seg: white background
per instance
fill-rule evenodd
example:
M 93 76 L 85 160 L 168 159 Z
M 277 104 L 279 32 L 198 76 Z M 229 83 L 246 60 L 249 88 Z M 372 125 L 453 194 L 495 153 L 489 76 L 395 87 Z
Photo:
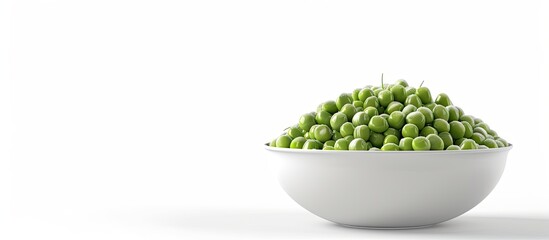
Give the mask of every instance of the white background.
M 0 6 L 0 155 L 0 239 L 222 239 L 305 238 L 346 239 L 359 237 L 443 239 L 452 238 L 547 238 L 549 234 L 549 135 L 548 125 L 549 8 L 546 1 L 113 1 L 1 1 Z M 378 84 L 382 71 L 387 82 L 402 78 L 417 86 L 423 80 L 433 93 L 445 92 L 467 113 L 480 117 L 515 146 L 509 156 L 507 168 L 498 186 L 486 200 L 464 216 L 430 229 L 407 231 L 372 231 L 341 228 L 316 217 L 299 207 L 281 190 L 269 166 L 262 144 L 276 136 L 286 126 L 296 123 L 301 113 L 313 111 L 318 103 L 367 84 Z

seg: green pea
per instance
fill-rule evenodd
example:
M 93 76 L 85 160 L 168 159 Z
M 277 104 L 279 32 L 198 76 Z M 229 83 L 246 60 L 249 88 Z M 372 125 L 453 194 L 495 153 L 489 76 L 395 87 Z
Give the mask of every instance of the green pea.
M 288 134 L 291 138 L 295 138 L 298 137 L 303 136 L 302 130 L 295 126 L 293 126 L 287 129 L 287 136 Z
M 302 149 L 304 144 L 305 144 L 306 140 L 304 137 L 297 137 L 293 139 L 290 144 L 290 148 L 295 149 Z
M 316 123 L 328 125 L 330 125 L 330 120 L 332 116 L 328 111 L 322 110 L 316 113 L 315 119 Z
M 310 113 L 308 113 L 302 115 L 299 120 L 299 127 L 304 130 L 307 131 L 309 131 L 312 126 L 316 124 L 315 117 L 316 116 Z
M 506 145 L 502 142 L 498 140 L 495 140 L 495 141 L 498 146 L 498 148 L 506 147 L 504 146 Z
M 433 127 L 440 133 L 445 132 L 449 132 L 450 130 L 450 126 L 448 122 L 443 119 L 437 118 L 439 119 L 435 119 L 433 123 Z
M 475 125 L 483 122 L 483 120 L 479 118 L 474 118 L 475 124 L 473 126 Z
M 320 125 L 313 125 L 310 129 L 308 133 L 310 134 L 308 135 L 310 139 L 316 139 L 314 132 L 316 128 L 317 127 Z
M 400 138 L 399 146 L 400 150 L 405 151 L 409 151 L 413 150 L 412 144 L 413 138 L 409 137 L 405 137 L 401 139 Z
M 455 140 L 454 144 L 457 145 L 461 145 L 462 142 L 468 138 L 461 138 L 456 140 Z
M 401 103 L 404 103 L 407 97 L 405 87 L 401 85 L 397 84 L 390 89 L 390 90 L 393 95 L 395 101 L 397 101 Z
M 383 90 L 379 92 L 378 96 L 378 100 L 380 104 L 380 105 L 385 107 L 389 105 L 389 103 L 393 102 L 394 100 L 394 98 L 391 91 L 387 90 Z
M 331 129 L 326 125 L 322 124 L 323 125 L 318 125 L 314 130 L 314 134 L 315 138 L 321 142 L 325 142 L 331 139 L 332 139 L 333 134 Z
M 349 145 L 349 150 L 368 150 L 368 147 L 365 140 L 360 138 L 357 138 L 352 140 Z
M 417 109 L 418 108 L 413 105 L 408 105 L 404 107 L 402 111 L 402 113 L 406 116 L 411 113 L 416 111 Z
M 476 127 L 480 127 L 483 128 L 487 133 L 490 129 L 490 128 L 487 123 L 481 122 L 483 123 L 476 124 Z
M 383 88 L 376 88 L 378 89 L 373 89 L 374 95 L 374 96 L 378 96 L 380 92 L 384 90 Z
M 460 119 L 459 120 L 463 122 L 464 121 L 469 123 L 471 125 L 469 126 L 473 126 L 475 125 L 474 120 L 474 118 L 470 115 L 460 115 Z
M 349 142 L 353 140 L 354 138 L 354 136 L 353 135 L 349 135 L 342 138 L 345 139 L 349 141 Z
M 425 107 L 420 107 L 416 110 L 419 112 L 423 114 L 425 118 L 425 123 L 428 124 L 432 123 L 434 119 L 434 116 L 431 110 Z
M 341 126 L 348 121 L 347 116 L 343 113 L 340 112 L 333 114 L 330 120 L 330 126 L 331 126 L 333 130 L 337 130 L 339 131 Z
M 482 144 L 488 147 L 489 148 L 498 148 L 498 145 L 495 140 L 491 139 L 486 139 Z
M 384 145 L 388 143 L 394 143 L 395 145 L 399 143 L 399 138 L 397 136 L 393 135 L 386 135 L 383 143 Z
M 470 138 L 472 136 L 473 132 L 473 127 L 468 123 L 470 122 L 462 121 L 460 122 L 464 125 L 465 129 L 464 137 L 466 138 Z
M 356 100 L 352 103 L 354 107 L 355 105 L 355 108 L 360 108 L 358 107 L 362 108 L 363 106 L 363 102 L 358 100 Z
M 334 150 L 336 149 L 332 146 L 327 146 L 325 144 L 322 150 Z
M 430 109 L 432 112 L 434 108 L 437 104 L 433 102 L 431 103 L 425 104 L 424 107 L 426 107 Z
M 422 103 L 419 97 L 415 94 L 412 94 L 408 96 L 405 101 L 405 105 L 413 105 L 417 107 L 418 108 L 422 106 Z
M 380 151 L 380 149 L 376 147 L 373 147 L 369 148 L 369 151 Z
M 478 145 L 478 147 L 477 145 L 478 149 L 490 149 L 486 146 L 484 145 Z
M 335 101 L 329 100 L 331 101 L 327 101 L 322 104 L 322 110 L 326 111 L 331 114 L 337 113 L 339 109 L 338 108 Z
M 430 150 L 444 150 L 444 141 L 436 134 L 431 134 L 425 137 L 428 139 L 431 147 Z
M 333 130 L 333 135 L 332 140 L 337 141 L 339 139 L 343 138 L 343 137 L 339 131 L 335 130 Z
M 453 139 L 458 139 L 463 138 L 465 133 L 465 129 L 464 125 L 460 122 L 456 121 L 452 121 L 451 123 L 450 121 L 450 134 L 451 134 Z
M 445 149 L 451 145 L 453 144 L 453 139 L 450 133 L 448 132 L 442 132 L 437 135 L 443 140 L 444 146 Z
M 446 150 L 461 150 L 461 148 L 459 146 L 455 145 L 451 145 L 447 147 Z
M 395 84 L 396 85 L 400 85 L 404 87 L 408 87 L 409 86 L 406 80 L 402 79 L 400 79 L 396 81 Z
M 419 112 L 416 111 L 411 113 L 406 116 L 406 122 L 409 123 L 413 124 L 417 126 L 419 130 L 423 129 L 426 123 L 425 122 L 425 118 L 423 114 Z
M 369 115 L 364 112 L 358 112 L 353 116 L 352 121 L 353 125 L 356 126 L 364 125 L 368 124 L 369 120 Z
M 374 96 L 369 96 L 364 102 L 363 106 L 365 109 L 369 107 L 374 107 L 376 108 L 380 106 L 378 98 Z
M 478 149 L 478 147 L 475 141 L 471 139 L 466 139 L 461 143 L 460 148 L 463 150 L 471 150 Z
M 334 147 L 335 150 L 347 150 L 349 149 L 349 145 L 350 141 L 347 140 L 342 138 L 343 139 L 339 139 L 335 142 Z
M 350 104 L 347 104 L 343 106 L 340 111 L 341 112 L 345 114 L 348 120 L 352 119 L 352 118 L 356 112 L 356 109 L 354 105 Z
M 509 145 L 507 141 L 504 139 L 499 137 L 495 139 L 498 140 L 503 143 L 505 147 L 508 147 Z
M 348 135 L 353 135 L 354 131 L 354 127 L 352 123 L 348 122 L 345 122 L 341 127 L 339 131 L 343 137 L 350 136 Z
M 362 112 L 364 109 L 361 107 L 356 107 L 356 111 L 358 112 Z
M 474 133 L 481 133 L 485 138 L 488 134 L 485 129 L 484 129 L 480 127 L 474 127 L 473 130 Z
M 426 137 L 420 136 L 415 138 L 414 138 L 412 142 L 412 147 L 414 151 L 426 151 L 431 149 L 431 146 L 429 141 Z
M 499 136 L 498 135 L 497 132 L 491 129 L 487 131 L 487 133 L 495 138 Z
M 463 109 L 457 106 L 456 105 L 457 110 L 458 108 L 459 116 L 463 116 L 464 114 L 464 113 Z
M 377 133 L 381 133 L 388 129 L 389 126 L 387 120 L 380 116 L 373 116 L 370 120 L 368 125 L 371 130 Z
M 438 135 L 438 132 L 434 127 L 430 126 L 425 126 L 420 132 L 420 136 L 425 136 L 425 137 L 431 134 L 435 134 Z
M 405 87 L 406 92 L 406 96 L 409 96 L 413 94 L 416 94 L 416 88 L 412 87 Z
M 417 94 L 423 104 L 428 104 L 433 102 L 432 97 L 430 91 L 427 87 L 419 87 L 416 92 L 418 92 L 415 94 Z
M 355 139 L 357 138 L 361 138 L 367 141 L 368 139 L 369 141 L 370 134 L 370 130 L 368 126 L 364 125 L 358 125 L 354 130 L 354 131 L 353 135 Z
M 383 133 L 384 136 L 393 135 L 400 139 L 402 136 L 400 131 L 396 129 L 390 127 L 384 132 Z
M 444 106 L 440 105 L 436 105 L 433 109 L 433 114 L 435 119 L 439 119 L 438 118 L 442 119 L 446 121 L 448 121 L 449 117 L 449 115 L 448 111 Z
M 305 138 L 307 139 L 311 139 L 308 132 L 307 131 L 304 135 Z
M 369 149 L 373 147 L 373 145 L 368 141 L 367 140 L 366 145 L 367 149 Z
M 368 97 L 374 96 L 374 94 L 372 90 L 368 88 L 364 88 L 359 92 L 358 96 L 360 101 L 365 102 Z
M 384 113 L 380 114 L 379 116 L 385 119 L 386 120 L 388 120 L 389 116 L 388 114 Z
M 381 147 L 381 151 L 398 151 L 400 150 L 399 145 L 398 145 L 394 143 L 387 143 L 385 144 Z
M 453 105 L 448 95 L 444 93 L 440 93 L 435 100 L 435 103 L 441 105 L 445 106 Z
M 325 142 L 324 145 L 325 146 L 332 146 L 332 148 L 335 144 L 335 141 L 333 140 L 329 140 Z
M 408 137 L 415 138 L 419 136 L 419 129 L 415 124 L 411 124 L 409 123 L 404 125 L 401 132 L 403 137 Z
M 358 95 L 361 90 L 362 89 L 358 88 L 354 90 L 353 89 L 352 95 L 352 99 L 355 101 L 359 100 Z
M 323 148 L 323 144 L 317 141 L 318 140 L 309 139 L 304 143 L 303 148 L 304 149 L 321 149 Z
M 384 135 L 379 133 L 373 132 L 371 132 L 369 140 L 369 142 L 371 142 L 373 146 L 379 148 L 383 146 L 383 144 L 385 137 Z
M 353 100 L 353 99 L 351 95 L 347 93 L 343 93 L 338 97 L 336 101 L 336 105 L 339 110 L 341 110 L 344 105 L 347 104 L 352 104 Z
M 460 117 L 459 114 L 459 110 L 454 106 L 447 106 L 446 108 L 449 114 L 448 122 L 454 121 L 458 121 Z
M 379 113 L 377 109 L 378 108 L 372 107 L 366 107 L 364 111 L 369 117 L 370 120 L 373 116 L 379 115 Z
M 390 127 L 397 129 L 401 129 L 404 125 L 406 123 L 405 116 L 402 112 L 398 111 L 393 111 L 389 116 L 388 120 L 387 120 Z
M 389 114 L 390 114 L 395 111 L 401 111 L 404 107 L 405 106 L 401 103 L 396 101 L 394 101 L 390 103 L 389 104 L 385 110 L 386 113 Z
M 276 147 L 276 142 L 277 138 L 276 138 L 272 140 L 269 144 L 270 147 Z

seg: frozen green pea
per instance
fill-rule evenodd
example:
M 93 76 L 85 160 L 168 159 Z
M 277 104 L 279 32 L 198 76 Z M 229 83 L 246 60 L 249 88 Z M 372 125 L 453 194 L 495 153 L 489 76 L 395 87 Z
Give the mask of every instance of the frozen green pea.
M 333 130 L 333 135 L 332 140 L 337 141 L 339 139 L 343 138 L 343 137 L 339 131 L 335 130 Z
M 452 121 L 451 123 L 450 121 L 450 134 L 451 134 L 453 139 L 458 139 L 463 138 L 465 133 L 465 129 L 464 125 L 460 122 L 456 121 Z
M 477 145 L 478 149 L 490 149 L 486 146 L 484 145 L 478 145 L 478 147 Z
M 449 115 L 448 111 L 444 106 L 440 105 L 436 105 L 433 109 L 433 114 L 435 119 L 444 119 L 442 120 L 448 121 L 449 117 Z
M 372 107 L 366 107 L 364 111 L 369 117 L 370 120 L 373 116 L 379 115 L 379 113 L 377 109 L 378 108 Z
M 469 123 L 471 125 L 469 126 L 473 126 L 475 125 L 474 120 L 474 118 L 470 115 L 461 115 L 459 120 L 463 122 L 464 121 Z
M 366 110 L 367 107 L 373 107 L 377 108 L 381 105 L 379 105 L 379 101 L 377 97 L 375 96 L 369 96 L 364 102 L 363 106 Z
M 446 108 L 449 114 L 448 122 L 454 121 L 458 121 L 460 117 L 459 114 L 459 110 L 454 106 L 447 106 Z
M 390 128 L 387 129 L 383 134 L 384 136 L 393 135 L 400 139 L 402 136 L 401 137 L 401 132 L 398 130 L 390 127 Z
M 365 140 L 360 138 L 356 138 L 358 139 L 353 139 L 349 144 L 349 150 L 368 150 L 367 145 Z
M 308 113 L 302 115 L 299 120 L 299 127 L 304 130 L 307 131 L 309 131 L 312 126 L 316 124 L 315 117 L 316 116 L 310 113 Z
M 363 106 L 363 102 L 358 100 L 356 100 L 352 103 L 354 107 L 355 105 L 355 108 L 360 108 L 358 107 L 362 108 Z
M 359 92 L 358 96 L 360 101 L 365 102 L 368 97 L 374 96 L 374 94 L 372 90 L 368 88 L 364 88 Z
M 354 127 L 352 123 L 348 122 L 345 122 L 341 127 L 339 131 L 343 137 L 350 136 L 348 135 L 353 135 L 354 131 Z
M 304 137 L 297 137 L 293 139 L 290 144 L 290 148 L 295 149 L 302 149 L 304 144 L 305 144 L 306 140 Z
M 339 109 L 338 108 L 335 101 L 329 100 L 331 101 L 327 101 L 322 104 L 322 110 L 326 111 L 331 114 L 337 113 Z
M 498 135 L 497 132 L 491 129 L 487 131 L 487 133 L 495 138 L 499 136 Z
M 419 136 L 419 128 L 414 124 L 405 124 L 403 127 L 401 132 L 403 137 L 408 137 L 415 138 Z
M 397 111 L 401 111 L 404 107 L 405 106 L 401 103 L 396 101 L 394 101 L 390 103 L 389 104 L 385 110 L 385 111 L 387 114 L 391 114 L 393 112 Z
M 330 125 L 333 130 L 337 130 L 339 131 L 341 126 L 348 121 L 347 117 L 344 113 L 338 112 L 338 113 L 333 114 L 330 120 Z M 303 127 L 302 129 L 304 129 Z
M 432 97 L 430 91 L 427 87 L 418 87 L 416 93 L 417 94 L 423 104 L 428 104 L 433 102 Z
M 410 87 L 407 87 L 405 88 L 406 92 L 406 96 L 409 96 L 413 94 L 416 94 L 416 88 L 412 87 L 408 86 Z
M 486 139 L 482 144 L 488 147 L 489 148 L 498 148 L 498 146 L 495 140 L 491 139 Z
M 303 133 L 299 127 L 293 126 L 287 129 L 287 135 L 291 136 L 289 137 L 295 138 L 303 136 Z
M 388 114 L 384 113 L 380 114 L 379 116 L 385 119 L 386 120 L 388 120 L 389 116 Z
M 464 115 L 464 113 L 463 109 L 457 106 L 455 107 L 458 109 L 459 115 L 460 117 Z
M 356 107 L 356 111 L 358 112 L 362 112 L 364 109 L 361 107 Z
M 478 124 L 483 122 L 483 120 L 479 118 L 474 118 L 474 125 Z
M 366 125 L 360 125 L 360 126 L 355 127 L 353 135 L 355 139 L 357 138 L 361 138 L 367 141 L 368 139 L 369 141 L 370 134 L 370 130 L 368 126 Z
M 456 145 L 461 145 L 462 142 L 468 138 L 461 138 L 454 141 L 455 146 Z
M 459 146 L 455 145 L 451 145 L 447 147 L 446 150 L 461 150 L 461 148 Z
M 390 114 L 388 119 L 387 120 L 390 127 L 397 129 L 401 129 L 404 125 L 406 123 L 405 116 L 402 112 L 398 111 L 395 111 Z
M 322 150 L 334 150 L 336 149 L 332 146 L 327 146 L 325 144 Z
M 330 120 L 332 116 L 328 111 L 322 110 L 316 113 L 315 119 L 316 123 L 328 125 L 330 125 Z
M 406 122 L 409 123 L 413 124 L 417 126 L 419 130 L 423 129 L 426 123 L 425 122 L 425 118 L 423 114 L 419 112 L 416 111 L 411 113 L 406 116 Z
M 325 142 L 324 145 L 325 146 L 332 146 L 332 148 L 335 144 L 335 141 L 333 140 L 329 140 Z
M 377 133 L 381 133 L 388 129 L 389 126 L 387 120 L 384 118 L 380 116 L 375 116 L 371 118 L 368 125 L 371 130 Z
M 419 97 L 415 94 L 412 94 L 408 96 L 405 101 L 405 105 L 413 105 L 418 108 L 422 106 L 422 103 Z
M 374 94 L 374 96 L 378 96 L 380 92 L 384 90 L 385 89 L 380 88 L 375 89 L 373 90 Z
M 480 127 L 474 127 L 473 130 L 474 133 L 481 133 L 485 138 L 488 134 L 485 129 L 484 129 Z
M 353 100 L 351 95 L 347 93 L 343 93 L 337 98 L 336 103 L 337 108 L 340 110 L 342 109 L 344 105 L 348 104 L 352 104 Z
M 349 142 L 353 140 L 354 138 L 354 136 L 353 135 L 349 135 L 342 138 L 345 139 L 349 141 Z
M 429 141 L 426 137 L 420 136 L 415 138 L 414 138 L 412 142 L 412 147 L 414 151 L 426 151 L 430 150 L 431 146 Z
M 461 143 L 460 148 L 463 150 L 471 150 L 478 149 L 478 147 L 475 141 L 471 139 L 466 139 Z
M 391 88 L 390 90 L 392 93 L 395 101 L 397 101 L 401 103 L 404 103 L 407 97 L 405 87 L 401 85 L 397 84 L 392 87 Z
M 495 140 L 495 141 L 498 146 L 498 148 L 500 148 L 505 147 L 504 143 L 498 140 Z
M 434 116 L 431 110 L 425 107 L 420 107 L 416 110 L 419 112 L 423 114 L 425 118 L 425 123 L 428 124 L 432 123 L 434 119 Z
M 352 96 L 353 101 L 359 100 L 359 99 L 358 95 L 361 90 L 362 89 L 358 88 L 354 90 L 353 89 Z
M 389 103 L 393 102 L 394 98 L 391 91 L 387 90 L 383 90 L 379 92 L 377 96 L 378 96 L 378 100 L 380 104 L 380 105 L 385 107 L 389 105 Z
M 504 139 L 500 137 L 496 138 L 496 140 L 498 140 L 503 143 L 505 147 L 509 146 L 508 142 Z
M 276 142 L 277 138 L 276 138 L 272 140 L 269 144 L 270 147 L 276 147 Z
M 353 125 L 356 126 L 365 125 L 369 123 L 369 115 L 364 112 L 358 112 L 353 116 L 352 121 Z
M 349 149 L 349 145 L 350 141 L 347 140 L 342 138 L 343 139 L 339 139 L 335 142 L 334 147 L 335 150 L 347 150 Z
M 318 140 L 309 139 L 304 143 L 303 148 L 304 149 L 321 149 L 323 148 L 323 144 L 317 141 Z
M 408 105 L 404 107 L 402 111 L 402 113 L 406 116 L 411 113 L 416 111 L 417 109 L 418 108 L 413 105 Z
M 380 149 L 376 147 L 372 147 L 368 150 L 371 151 L 380 151 Z
M 381 148 L 381 151 L 399 151 L 400 149 L 399 150 L 399 145 L 398 145 L 394 143 L 388 143 L 384 144 Z
M 413 138 L 409 137 L 405 137 L 401 139 L 400 138 L 399 146 L 400 150 L 405 151 L 409 151 L 413 150 L 412 144 Z
M 443 140 L 445 150 L 448 146 L 449 146 L 453 144 L 453 139 L 450 133 L 448 132 L 442 132 L 437 135 Z
M 446 120 L 438 118 L 433 121 L 433 127 L 440 133 L 445 132 L 449 132 L 450 130 L 450 126 L 448 122 Z
M 370 135 L 369 142 L 371 142 L 373 146 L 378 148 L 382 147 L 385 137 L 383 134 L 374 132 L 371 132 Z
M 313 125 L 310 129 L 308 133 L 310 135 L 308 135 L 310 139 L 316 139 L 315 135 L 313 134 L 316 132 L 314 132 L 316 128 L 317 127 L 320 125 L 316 124 L 314 125 Z
M 445 106 L 453 105 L 448 95 L 444 93 L 440 93 L 435 100 L 435 103 L 441 105 Z
M 438 132 L 434 127 L 430 126 L 425 126 L 420 132 L 420 136 L 425 136 L 425 137 L 431 134 L 435 134 L 438 135 Z
M 327 125 L 321 124 L 323 125 L 319 125 L 315 128 L 314 133 L 315 138 L 321 142 L 325 142 L 331 139 L 332 139 L 332 131 Z
M 464 136 L 466 138 L 470 138 L 472 136 L 473 132 L 473 127 L 469 124 L 470 123 L 466 121 L 462 121 L 460 122 L 464 125 L 465 129 Z
M 347 118 L 348 119 L 352 119 L 356 112 L 356 107 L 351 104 L 346 104 L 341 108 L 340 112 L 345 114 Z
M 426 107 L 430 109 L 432 112 L 434 108 L 437 104 L 433 102 L 431 103 L 425 104 L 424 107 Z
M 399 143 L 399 138 L 394 135 L 386 135 L 384 139 L 383 145 L 384 143 L 384 145 L 388 143 L 392 143 L 397 144 Z
M 483 128 L 487 133 L 490 129 L 490 127 L 485 122 L 481 122 L 483 123 L 476 124 L 476 127 L 480 127 Z
M 430 146 L 430 150 L 444 150 L 444 141 L 436 134 L 430 134 L 426 137 L 428 141 L 429 139 Z
M 409 86 L 406 80 L 402 79 L 400 79 L 396 81 L 395 84 L 396 85 L 400 85 L 404 87 L 408 87 Z

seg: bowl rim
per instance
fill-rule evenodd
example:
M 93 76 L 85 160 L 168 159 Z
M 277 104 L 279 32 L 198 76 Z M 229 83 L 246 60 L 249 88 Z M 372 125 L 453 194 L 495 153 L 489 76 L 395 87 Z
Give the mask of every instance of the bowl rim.
M 430 151 L 432 150 L 424 151 L 380 151 L 358 150 L 328 150 L 306 149 L 298 149 L 284 148 L 272 147 L 267 144 L 263 145 L 266 150 L 276 152 L 283 152 L 303 154 L 354 154 L 358 153 L 367 154 L 422 154 L 437 155 L 441 154 L 446 155 L 454 155 L 467 154 L 482 153 L 503 152 L 511 150 L 514 146 L 510 143 L 509 146 L 500 148 L 478 149 L 470 150 L 446 150 Z

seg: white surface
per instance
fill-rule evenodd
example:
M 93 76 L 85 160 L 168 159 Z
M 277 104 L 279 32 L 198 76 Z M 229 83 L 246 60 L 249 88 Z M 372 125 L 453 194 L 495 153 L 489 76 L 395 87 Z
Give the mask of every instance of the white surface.
M 208 239 L 308 238 L 347 239 L 359 237 L 440 239 L 453 238 L 527 238 L 548 235 L 549 195 L 548 112 L 549 21 L 547 1 L 463 1 L 452 3 L 436 1 L 222 1 L 41 1 L 0 1 L 0 239 Z M 376 84 L 382 71 L 387 81 L 403 77 L 417 86 L 423 79 L 434 94 L 444 91 L 467 113 L 481 117 L 514 145 L 501 181 L 489 197 L 469 213 L 439 228 L 396 232 L 365 231 L 337 228 L 303 210 L 287 197 L 268 168 L 262 143 L 270 139 L 286 126 L 297 122 L 299 114 L 314 110 L 318 103 L 368 83 Z
M 507 156 L 511 147 L 494 149 L 467 151 L 422 151 L 382 152 L 360 151 L 311 151 L 266 147 L 270 152 L 272 164 L 277 170 L 277 176 L 281 186 L 289 196 L 301 206 L 317 216 L 336 223 L 348 226 L 371 228 L 414 228 L 428 226 L 446 221 L 461 215 L 476 206 L 494 189 L 504 170 Z

